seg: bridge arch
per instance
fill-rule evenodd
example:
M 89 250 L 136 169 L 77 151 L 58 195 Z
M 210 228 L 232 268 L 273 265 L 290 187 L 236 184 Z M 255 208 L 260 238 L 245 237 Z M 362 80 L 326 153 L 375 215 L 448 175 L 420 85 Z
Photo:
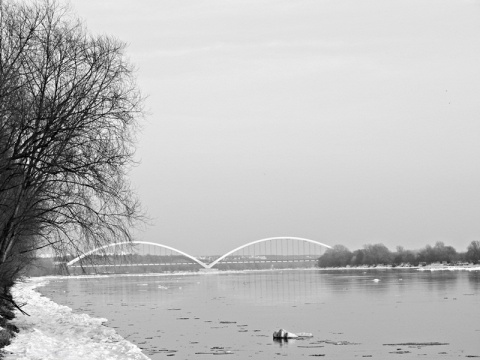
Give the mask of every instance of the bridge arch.
M 282 237 L 271 237 L 253 241 L 238 247 L 228 252 L 207 265 L 205 267 L 209 269 L 215 266 L 219 262 L 228 256 L 244 248 L 260 243 L 268 241 L 277 240 L 294 240 L 306 242 L 311 243 L 325 247 L 331 249 L 332 247 L 323 243 L 309 239 L 297 237 L 284 236 Z
M 110 247 L 114 247 L 122 245 L 133 245 L 137 244 L 158 246 L 158 247 L 167 249 L 175 252 L 187 257 L 200 265 L 205 268 L 209 266 L 196 258 L 182 251 L 166 245 L 156 243 L 140 241 L 133 241 L 131 242 L 127 242 L 115 243 L 102 246 L 87 252 L 79 256 L 72 260 L 67 263 L 67 267 L 72 265 L 79 261 L 87 256 L 105 249 Z

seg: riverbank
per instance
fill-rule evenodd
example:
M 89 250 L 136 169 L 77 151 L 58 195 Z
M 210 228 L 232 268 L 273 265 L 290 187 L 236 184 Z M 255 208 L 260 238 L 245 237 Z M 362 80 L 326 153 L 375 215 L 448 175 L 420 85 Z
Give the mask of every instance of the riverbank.
M 419 267 L 418 270 L 423 271 L 480 271 L 480 265 L 472 265 L 474 264 L 466 265 L 449 265 L 435 264 L 431 264 L 421 267 Z
M 433 264 L 422 266 L 396 266 L 398 267 L 380 265 L 372 266 L 363 265 L 361 266 L 334 267 L 319 268 L 316 270 L 381 270 L 412 270 L 412 269 L 420 271 L 480 271 L 480 265 L 468 264 L 470 265 L 455 265 Z
M 33 278 L 17 285 L 12 289 L 12 293 L 18 304 L 27 303 L 22 309 L 31 316 L 24 315 L 17 311 L 15 320 L 12 322 L 21 330 L 14 339 L 11 344 L 3 349 L 3 360 L 10 360 L 101 360 L 108 359 L 117 360 L 149 360 L 138 347 L 123 338 L 112 329 L 104 325 L 108 319 L 90 317 L 86 314 L 76 314 L 68 307 L 57 304 L 35 291 L 36 287 L 44 285 L 46 280 L 41 278 Z

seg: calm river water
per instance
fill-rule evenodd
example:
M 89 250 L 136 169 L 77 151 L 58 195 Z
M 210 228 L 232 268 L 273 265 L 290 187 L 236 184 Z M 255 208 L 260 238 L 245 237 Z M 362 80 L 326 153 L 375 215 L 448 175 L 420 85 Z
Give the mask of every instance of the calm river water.
M 219 354 L 228 354 L 228 358 L 253 359 L 300 358 L 313 356 L 342 359 L 365 358 L 389 359 L 408 358 L 437 359 L 480 357 L 480 271 L 419 271 L 412 269 L 390 270 L 360 270 L 340 271 L 302 270 L 174 275 L 125 276 L 73 278 L 53 280 L 39 291 L 56 302 L 70 307 L 79 312 L 109 319 L 107 324 L 128 340 L 138 345 L 152 359 L 163 359 L 168 356 L 183 359 L 217 359 Z M 314 337 L 285 342 L 277 342 L 272 339 L 272 332 L 281 328 L 291 331 L 312 333 Z

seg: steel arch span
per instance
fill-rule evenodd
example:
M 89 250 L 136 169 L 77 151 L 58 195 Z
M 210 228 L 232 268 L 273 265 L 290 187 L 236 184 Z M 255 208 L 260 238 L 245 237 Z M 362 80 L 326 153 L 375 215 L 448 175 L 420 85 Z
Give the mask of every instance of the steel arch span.
M 200 265 L 205 268 L 209 266 L 196 258 L 182 251 L 169 246 L 156 243 L 139 241 L 133 241 L 131 242 L 125 242 L 109 244 L 92 250 L 81 255 L 67 263 L 67 267 L 72 265 L 84 258 L 90 255 L 103 250 L 107 248 L 119 246 L 124 245 L 133 245 L 137 244 L 142 245 L 150 245 L 155 246 L 176 252 L 177 253 L 187 257 Z
M 166 245 L 150 242 L 138 241 L 115 243 L 96 248 L 81 255 L 66 263 L 67 267 L 71 266 L 86 257 L 95 253 L 106 249 L 124 245 L 149 245 L 158 247 L 169 250 L 184 256 L 190 259 L 201 266 L 206 269 L 212 269 L 217 264 L 229 256 L 241 250 L 264 242 L 289 240 L 313 244 L 319 246 L 329 249 L 331 249 L 331 246 L 314 240 L 304 238 L 284 236 L 282 237 L 270 237 L 250 242 L 236 248 L 228 252 L 211 262 L 207 264 L 193 256 L 175 248 Z
M 313 240 L 304 238 L 296 237 L 285 236 L 283 237 L 271 237 L 253 241 L 238 247 L 228 252 L 207 265 L 206 269 L 211 269 L 218 263 L 230 255 L 238 251 L 253 245 L 258 244 L 263 242 L 272 241 L 290 240 L 309 243 L 321 246 L 331 250 L 332 247 L 326 244 Z

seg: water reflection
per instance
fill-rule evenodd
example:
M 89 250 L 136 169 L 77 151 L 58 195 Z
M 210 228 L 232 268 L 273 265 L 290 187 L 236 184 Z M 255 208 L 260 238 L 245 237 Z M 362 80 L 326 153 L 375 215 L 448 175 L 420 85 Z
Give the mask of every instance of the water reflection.
M 331 283 L 325 282 L 323 275 L 313 271 L 283 271 L 279 272 L 256 272 L 228 274 L 219 274 L 203 276 L 197 275 L 190 276 L 134 277 L 116 277 L 63 280 L 66 295 L 80 293 L 94 296 L 103 303 L 126 303 L 130 304 L 169 303 L 169 299 L 189 298 L 194 297 L 206 301 L 220 296 L 235 299 L 236 302 L 246 302 L 252 304 L 267 306 L 275 306 L 281 304 L 296 304 L 313 303 L 321 301 L 325 293 L 325 287 L 336 287 Z
M 469 272 L 468 277 L 469 284 L 473 292 L 477 293 L 480 292 L 480 272 L 476 271 L 471 271 L 473 272 Z
M 289 344 L 292 345 L 293 345 L 297 342 L 296 341 L 295 339 L 289 339 L 273 338 L 273 343 L 280 347 L 280 348 L 286 346 L 287 348 Z
M 236 273 L 223 273 L 208 275 L 188 275 L 125 277 L 119 276 L 98 278 L 63 280 L 65 294 L 88 294 L 105 304 L 109 303 L 132 304 L 169 304 L 180 299 L 195 298 L 199 301 L 208 301 L 222 297 L 236 303 L 242 302 L 259 306 L 295 305 L 320 303 L 333 296 L 338 299 L 349 298 L 353 292 L 357 296 L 370 297 L 387 297 L 393 294 L 402 295 L 407 289 L 417 288 L 432 294 L 440 294 L 450 291 L 455 291 L 461 282 L 459 279 L 460 273 L 447 271 L 442 273 L 420 272 L 414 270 L 396 271 L 380 270 L 360 271 L 276 271 Z M 467 278 L 473 293 L 480 290 L 480 279 L 478 273 L 469 273 Z
M 283 304 L 287 304 L 294 305 L 321 301 L 324 292 L 323 287 L 323 278 L 313 271 L 305 271 L 297 272 L 293 271 L 283 272 L 257 273 L 251 273 L 241 276 L 236 276 L 226 284 L 231 284 L 231 296 L 241 301 L 257 305 L 268 306 L 275 306 Z

